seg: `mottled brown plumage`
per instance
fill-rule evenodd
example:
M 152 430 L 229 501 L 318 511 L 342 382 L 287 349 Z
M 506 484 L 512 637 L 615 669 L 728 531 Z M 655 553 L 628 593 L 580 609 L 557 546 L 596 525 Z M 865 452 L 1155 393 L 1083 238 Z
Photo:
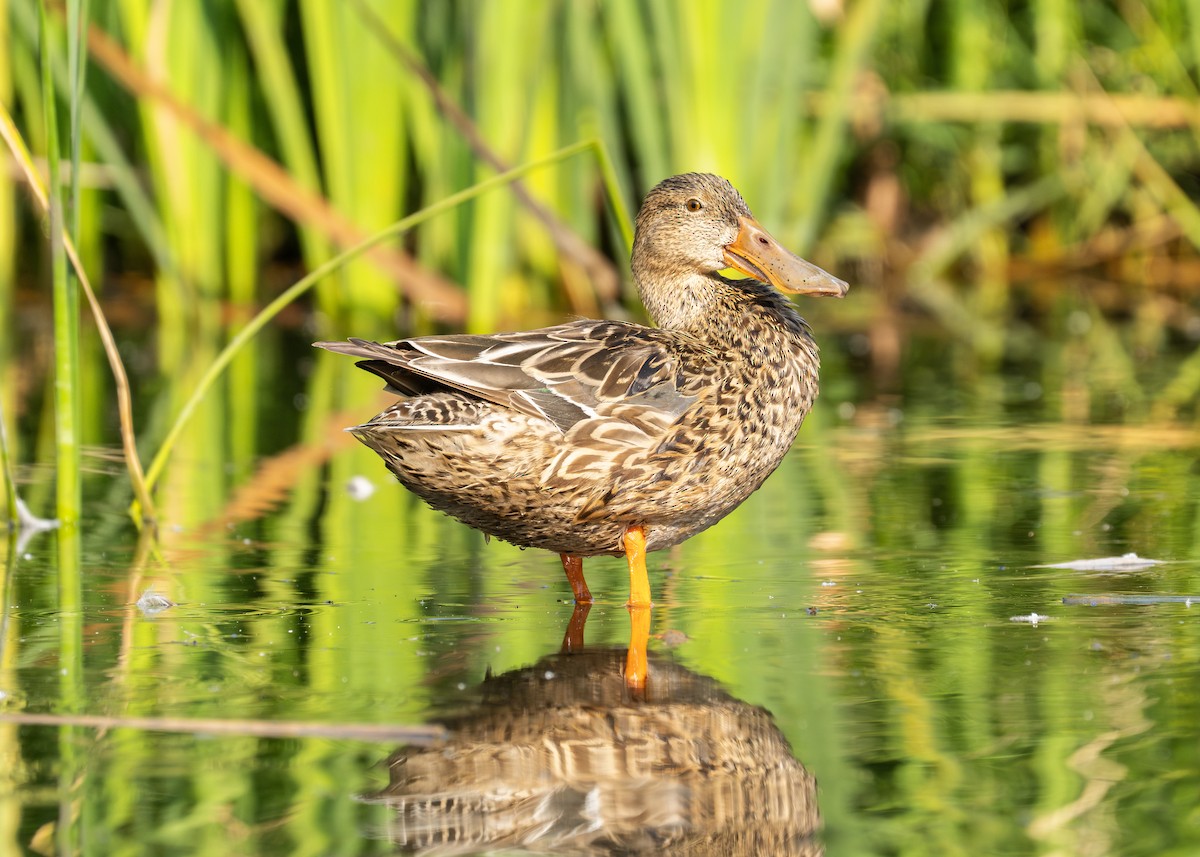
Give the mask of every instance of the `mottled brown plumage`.
M 382 344 L 360 340 L 317 345 L 361 358 L 358 365 L 384 378 L 401 399 L 352 433 L 383 458 L 397 478 L 431 505 L 494 537 L 571 556 L 623 553 L 623 534 L 641 526 L 649 551 L 672 546 L 717 522 L 755 491 L 784 458 L 818 392 L 818 351 L 808 328 L 790 302 L 767 283 L 796 293 L 842 296 L 846 284 L 784 250 L 756 223 L 738 192 L 724 179 L 704 173 L 667 178 L 649 193 L 638 215 L 631 266 L 643 301 L 657 328 L 615 321 L 583 320 L 534 331 L 491 335 L 431 336 Z M 756 279 L 730 280 L 718 272 L 732 266 Z

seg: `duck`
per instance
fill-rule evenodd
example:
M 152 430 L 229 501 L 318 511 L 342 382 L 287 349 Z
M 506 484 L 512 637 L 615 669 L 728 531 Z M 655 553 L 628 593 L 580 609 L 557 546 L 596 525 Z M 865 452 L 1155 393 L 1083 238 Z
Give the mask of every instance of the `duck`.
M 788 250 L 761 225 L 729 180 L 704 172 L 666 177 L 647 194 L 637 215 L 630 263 L 634 281 L 652 326 L 618 320 L 582 319 L 534 330 L 492 334 L 433 335 L 381 343 L 356 338 L 313 345 L 358 359 L 357 366 L 380 377 L 398 398 L 373 419 L 347 430 L 379 455 L 398 481 L 430 505 L 493 538 L 558 553 L 576 604 L 594 600 L 583 573 L 584 557 L 624 554 L 630 571 L 630 611 L 652 607 L 645 553 L 672 547 L 715 524 L 753 494 L 785 458 L 818 394 L 819 351 L 811 330 L 787 295 L 844 297 L 849 284 Z M 645 657 L 630 650 L 630 686 L 644 683 Z

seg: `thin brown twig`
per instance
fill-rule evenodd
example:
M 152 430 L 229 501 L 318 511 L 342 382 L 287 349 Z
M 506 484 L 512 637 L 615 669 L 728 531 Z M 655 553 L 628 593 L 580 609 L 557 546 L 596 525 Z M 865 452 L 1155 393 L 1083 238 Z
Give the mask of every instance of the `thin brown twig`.
M 13 712 L 0 712 L 0 722 L 57 727 L 71 726 L 98 729 L 128 728 L 149 731 L 277 738 L 323 738 L 352 740 L 398 742 L 413 745 L 429 745 L 444 739 L 448 734 L 446 728 L 436 725 L 345 724 L 296 721 L 166 717 L 123 717 L 99 715 Z

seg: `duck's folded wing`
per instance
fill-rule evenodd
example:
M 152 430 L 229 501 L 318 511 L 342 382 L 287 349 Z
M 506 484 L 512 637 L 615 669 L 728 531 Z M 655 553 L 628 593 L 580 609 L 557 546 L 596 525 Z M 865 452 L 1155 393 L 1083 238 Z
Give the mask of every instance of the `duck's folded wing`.
M 695 401 L 695 395 L 683 389 L 679 361 L 664 332 L 621 322 L 581 321 L 538 330 L 506 334 L 435 336 L 381 343 L 352 339 L 347 342 L 319 342 L 316 346 L 362 358 L 358 365 L 382 377 L 398 394 L 415 395 L 450 389 L 553 422 L 564 433 L 581 420 L 607 416 L 647 427 L 669 425 Z

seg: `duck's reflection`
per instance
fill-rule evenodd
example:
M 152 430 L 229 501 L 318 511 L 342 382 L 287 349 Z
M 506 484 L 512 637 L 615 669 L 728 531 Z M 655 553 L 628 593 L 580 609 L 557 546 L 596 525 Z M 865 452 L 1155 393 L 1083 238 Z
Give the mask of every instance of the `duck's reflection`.
M 446 722 L 451 737 L 436 746 L 398 751 L 389 759 L 390 784 L 368 800 L 384 802 L 395 808 L 387 834 L 402 850 L 427 856 L 512 851 L 561 854 L 816 855 L 821 853 L 815 779 L 795 758 L 768 711 L 732 698 L 713 680 L 690 671 L 664 657 L 654 657 L 648 688 L 630 692 L 622 675 L 626 651 L 582 648 L 583 613 L 575 612 L 561 652 L 543 659 L 534 666 L 485 679 L 479 708 Z

